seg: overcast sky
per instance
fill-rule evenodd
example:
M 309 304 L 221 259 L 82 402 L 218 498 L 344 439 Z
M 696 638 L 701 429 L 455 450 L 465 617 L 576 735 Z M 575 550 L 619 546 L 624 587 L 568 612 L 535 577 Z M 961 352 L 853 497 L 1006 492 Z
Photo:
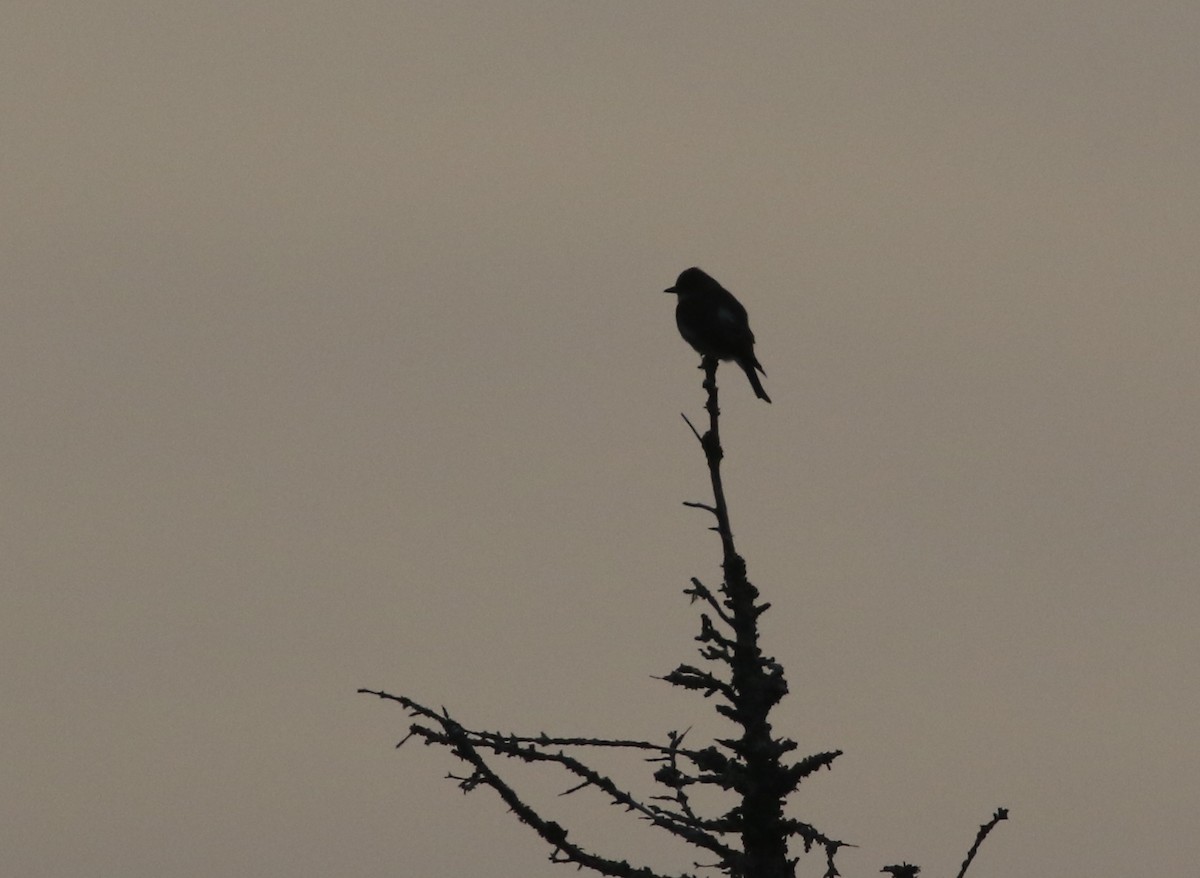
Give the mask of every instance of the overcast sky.
M 805 785 L 794 814 L 851 843 L 839 862 L 850 877 L 904 860 L 952 876 L 979 826 L 1000 805 L 1012 809 L 973 866 L 973 875 L 1190 875 L 1200 862 L 1200 353 L 1200 5 L 1180 2 L 496 3 L 180 3 L 65 0 L 0 7 L 0 234 L 0 392 L 4 506 L 0 548 L 0 874 L 30 878 L 557 876 L 571 874 L 485 790 L 464 798 L 444 776 L 457 767 L 446 752 L 398 742 L 409 722 L 398 707 L 354 694 L 359 685 L 400 691 L 485 728 L 627 737 L 728 735 L 706 703 L 651 678 L 695 657 L 696 613 L 681 592 L 693 575 L 716 585 L 720 553 L 705 516 L 680 502 L 708 499 L 702 455 L 678 413 L 702 414 L 697 357 L 678 336 L 666 287 L 689 265 L 702 265 L 747 305 L 773 405 L 759 403 L 737 369 L 722 368 L 727 493 L 739 546 L 766 601 L 764 647 L 787 667 L 792 691 L 774 719 L 805 753 L 842 748 L 846 755 Z M 680 871 L 694 859 L 594 797 L 555 798 L 567 781 L 513 771 L 512 779 L 599 852 Z M 602 760 L 640 790 L 653 766 Z

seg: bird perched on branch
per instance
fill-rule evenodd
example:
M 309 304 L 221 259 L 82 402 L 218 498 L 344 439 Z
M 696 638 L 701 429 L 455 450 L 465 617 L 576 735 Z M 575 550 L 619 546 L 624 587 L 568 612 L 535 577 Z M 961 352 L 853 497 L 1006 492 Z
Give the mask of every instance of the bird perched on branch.
M 746 374 L 757 397 L 767 402 L 771 402 L 755 371 L 766 372 L 756 358 L 753 349 L 755 338 L 749 326 L 747 312 L 737 299 L 713 278 L 697 267 L 685 269 L 674 284 L 663 292 L 677 294 L 676 321 L 681 335 L 700 355 L 735 361 Z

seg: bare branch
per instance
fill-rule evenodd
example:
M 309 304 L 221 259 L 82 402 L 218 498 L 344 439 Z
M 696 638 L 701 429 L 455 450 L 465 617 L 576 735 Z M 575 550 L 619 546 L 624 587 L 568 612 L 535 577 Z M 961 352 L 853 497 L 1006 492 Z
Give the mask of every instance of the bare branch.
M 982 843 L 999 822 L 1008 819 L 1008 808 L 998 808 L 991 819 L 980 827 L 975 840 L 964 861 L 958 874 L 957 878 L 963 878 L 976 855 Z
M 550 824 L 528 806 L 521 802 L 524 811 L 514 806 L 510 798 L 520 803 L 515 792 L 506 786 L 507 794 L 496 785 L 504 783 L 485 763 L 477 748 L 483 748 L 499 755 L 533 763 L 554 763 L 579 778 L 582 782 L 566 792 L 573 792 L 587 786 L 593 786 L 607 795 L 610 800 L 687 842 L 729 860 L 737 857 L 737 852 L 717 839 L 709 828 L 685 814 L 675 813 L 657 805 L 644 803 L 627 791 L 619 788 L 613 780 L 563 752 L 547 752 L 541 749 L 543 742 L 557 740 L 546 736 L 521 738 L 468 729 L 446 714 L 439 714 L 408 698 L 374 690 L 358 691 L 401 702 L 412 714 L 435 720 L 441 726 L 439 730 L 416 724 L 410 727 L 410 735 L 420 736 L 429 744 L 441 744 L 449 747 L 455 755 L 471 764 L 475 770 L 468 778 L 458 778 L 460 787 L 468 791 L 483 783 L 493 787 L 519 816 L 537 830 L 533 817 Z M 646 742 L 614 741 L 609 743 L 618 746 L 631 746 L 663 753 L 670 749 Z M 556 846 L 572 861 L 587 865 L 577 858 L 564 841 Z M 564 739 L 583 747 L 592 743 L 592 739 Z M 604 859 L 587 854 L 598 861 Z M 604 872 L 615 875 L 624 873 Z
M 716 515 L 716 510 L 712 505 L 694 501 L 683 501 L 681 504 L 687 507 L 701 509 Z
M 706 698 L 718 692 L 732 702 L 735 697 L 734 690 L 730 685 L 719 680 L 711 674 L 689 665 L 680 665 L 675 670 L 660 678 L 665 681 L 682 688 L 703 692 Z
M 733 628 L 733 620 L 726 612 L 721 604 L 707 587 L 702 584 L 696 577 L 691 578 L 692 587 L 684 589 L 684 593 L 690 595 L 693 601 L 701 599 L 707 602 L 714 610 L 725 624 Z

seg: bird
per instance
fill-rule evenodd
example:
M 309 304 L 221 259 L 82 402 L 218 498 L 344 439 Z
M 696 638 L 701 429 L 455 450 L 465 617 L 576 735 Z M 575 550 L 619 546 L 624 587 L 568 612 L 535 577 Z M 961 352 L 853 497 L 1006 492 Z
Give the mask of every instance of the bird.
M 676 323 L 681 335 L 701 356 L 736 362 L 746 374 L 757 397 L 770 404 L 771 400 L 765 391 L 756 372 L 766 373 L 754 354 L 755 337 L 750 329 L 746 310 L 736 298 L 712 277 L 698 267 L 691 267 L 680 273 L 674 286 L 666 288 L 664 292 L 677 294 Z

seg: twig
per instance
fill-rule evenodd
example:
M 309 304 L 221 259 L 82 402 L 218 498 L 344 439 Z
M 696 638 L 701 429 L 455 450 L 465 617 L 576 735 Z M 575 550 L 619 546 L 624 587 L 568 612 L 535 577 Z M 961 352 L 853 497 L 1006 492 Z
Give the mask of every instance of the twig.
M 992 818 L 981 826 L 977 834 L 976 838 L 965 859 L 958 874 L 957 878 L 963 878 L 976 855 L 982 843 L 996 825 L 1001 821 L 1008 819 L 1008 808 L 998 808 Z

